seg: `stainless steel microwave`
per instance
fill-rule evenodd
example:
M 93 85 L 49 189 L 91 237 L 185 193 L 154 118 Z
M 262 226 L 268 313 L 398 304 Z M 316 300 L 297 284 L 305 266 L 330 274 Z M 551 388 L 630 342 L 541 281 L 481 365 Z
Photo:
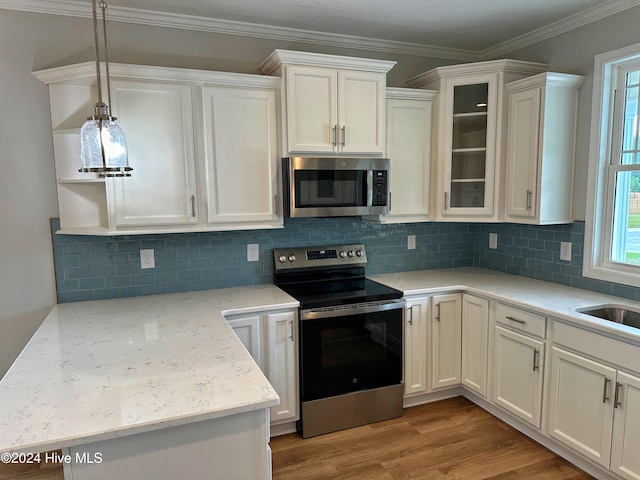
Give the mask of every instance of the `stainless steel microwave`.
M 389 159 L 380 158 L 310 157 L 286 157 L 282 162 L 284 205 L 285 217 L 320 217 L 353 216 L 386 214 L 388 210 L 388 181 Z

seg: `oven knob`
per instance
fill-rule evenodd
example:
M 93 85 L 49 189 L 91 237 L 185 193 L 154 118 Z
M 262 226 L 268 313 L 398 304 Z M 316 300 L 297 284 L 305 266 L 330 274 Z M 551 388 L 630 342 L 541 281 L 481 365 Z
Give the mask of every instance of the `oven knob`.
M 289 255 L 288 259 L 290 262 L 294 262 L 296 260 L 296 256 L 294 254 L 290 254 L 292 255 Z
M 361 249 L 357 249 L 359 250 L 356 250 L 356 256 L 361 257 L 363 256 L 363 251 Z
M 355 254 L 353 250 L 351 250 L 348 252 L 348 256 L 351 258 L 354 257 Z
M 339 255 L 341 258 L 346 258 L 347 254 L 345 251 L 341 251 L 340 250 Z
M 278 261 L 281 263 L 285 263 L 285 262 L 287 259 L 287 257 L 283 255 L 278 257 Z

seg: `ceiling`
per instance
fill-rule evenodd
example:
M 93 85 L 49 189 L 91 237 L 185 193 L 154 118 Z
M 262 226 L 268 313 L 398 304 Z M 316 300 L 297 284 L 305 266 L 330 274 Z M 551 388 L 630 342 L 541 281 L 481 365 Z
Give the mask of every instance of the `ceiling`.
M 108 0 L 108 18 L 112 20 L 236 34 L 360 48 L 366 48 L 441 57 L 477 59 L 494 57 L 640 4 L 640 0 L 158 0 Z M 4 8 L 76 16 L 90 16 L 90 0 L 0 0 L 0 8 Z

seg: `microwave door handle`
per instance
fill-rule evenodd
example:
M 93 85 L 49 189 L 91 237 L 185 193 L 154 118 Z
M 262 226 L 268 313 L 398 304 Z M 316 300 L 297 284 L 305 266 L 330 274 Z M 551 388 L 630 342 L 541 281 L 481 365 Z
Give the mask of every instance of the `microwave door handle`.
M 373 205 L 373 170 L 367 170 L 366 180 L 367 194 L 367 206 L 370 207 Z

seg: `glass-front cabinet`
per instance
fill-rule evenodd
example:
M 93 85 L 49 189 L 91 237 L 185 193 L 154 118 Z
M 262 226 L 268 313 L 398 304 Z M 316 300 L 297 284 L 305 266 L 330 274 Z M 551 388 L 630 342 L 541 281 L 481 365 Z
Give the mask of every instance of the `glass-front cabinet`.
M 436 132 L 434 138 L 432 177 L 438 180 L 431 199 L 436 211 L 435 219 L 451 221 L 498 221 L 502 215 L 500 186 L 503 180 L 506 121 L 504 83 L 533 75 L 548 69 L 547 65 L 508 60 L 495 61 L 440 67 L 415 77 L 408 82 L 411 87 L 435 90 L 439 91 L 436 103 Z
M 495 155 L 494 134 L 489 135 L 490 130 L 495 130 L 495 82 L 488 78 L 488 82 L 468 84 L 453 85 L 450 103 L 453 109 L 451 117 L 450 134 L 447 138 L 447 146 L 445 166 L 444 213 L 473 214 L 481 213 L 491 215 L 493 194 L 492 190 L 493 170 Z

